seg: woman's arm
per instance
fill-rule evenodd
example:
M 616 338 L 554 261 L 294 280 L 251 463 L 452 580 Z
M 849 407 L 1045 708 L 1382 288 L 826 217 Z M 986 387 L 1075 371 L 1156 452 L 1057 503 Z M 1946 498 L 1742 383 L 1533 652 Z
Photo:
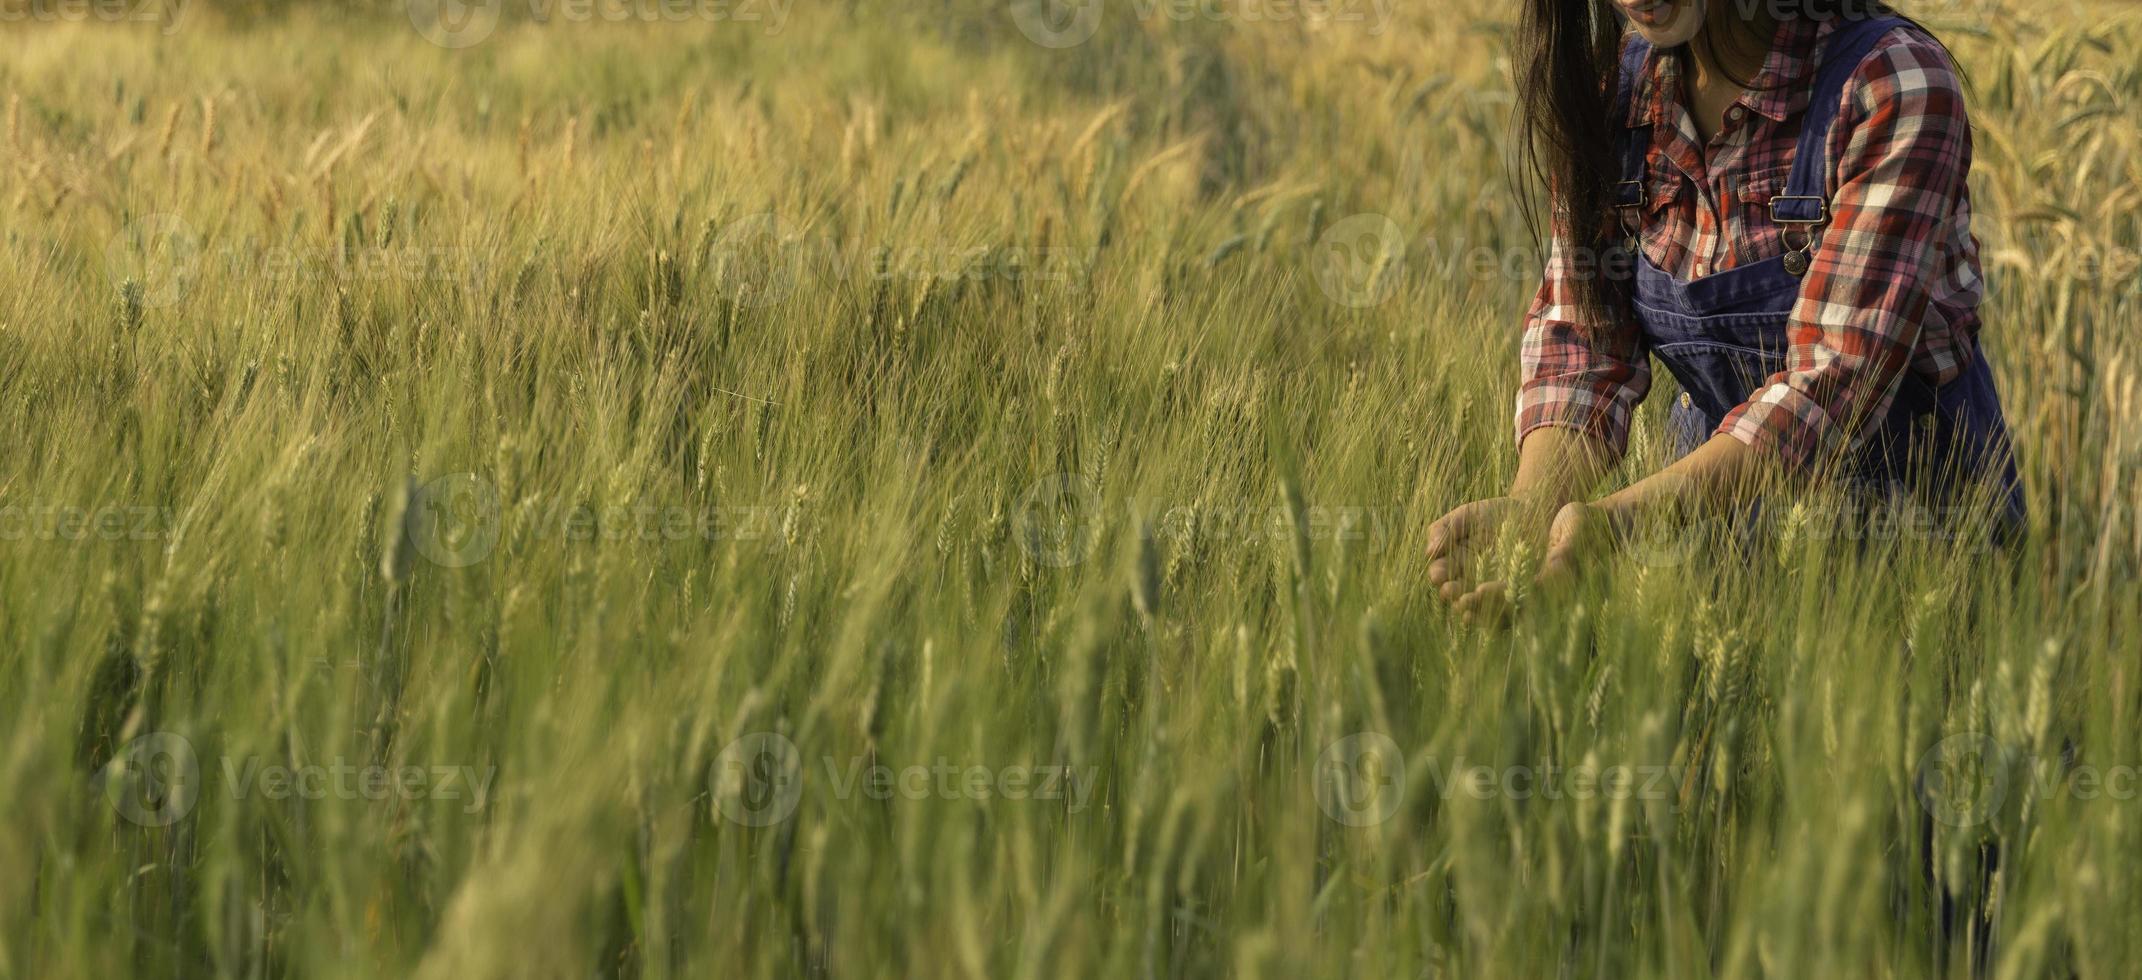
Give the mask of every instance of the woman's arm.
M 1441 597 L 1469 616 L 1500 603 L 1508 587 L 1494 577 L 1501 572 L 1488 559 L 1502 537 L 1512 534 L 1541 542 L 1555 513 L 1567 503 L 1588 498 L 1601 479 L 1623 456 L 1632 412 L 1649 391 L 1650 367 L 1639 329 L 1626 318 L 1588 317 L 1580 306 L 1574 276 L 1592 274 L 1565 260 L 1558 235 L 1541 286 L 1527 314 L 1521 350 L 1522 377 L 1515 417 L 1519 456 L 1518 472 L 1507 494 L 1460 505 L 1429 527 L 1429 580 Z
M 1585 306 L 1578 277 L 1601 274 L 1600 263 L 1569 260 L 1564 247 L 1565 234 L 1556 233 L 1540 287 L 1527 313 L 1520 351 L 1522 375 L 1516 405 L 1516 437 L 1520 447 L 1520 480 L 1528 479 L 1526 462 L 1530 458 L 1530 480 L 1542 479 L 1551 471 L 1540 468 L 1544 461 L 1559 459 L 1570 442 L 1554 437 L 1534 449 L 1534 437 L 1557 428 L 1586 438 L 1586 458 L 1601 456 L 1594 480 L 1623 456 L 1634 411 L 1650 391 L 1651 365 L 1640 328 L 1626 310 L 1613 317 Z
M 1641 519 L 1699 520 L 1732 511 L 1755 499 L 1779 476 L 1779 468 L 1773 459 L 1730 436 L 1715 436 L 1667 467 L 1591 504 L 1622 525 Z
M 1835 154 L 1838 185 L 1829 203 L 1830 223 L 1824 228 L 1791 318 L 1786 368 L 1726 416 L 1718 431 L 1776 458 L 1789 470 L 1802 471 L 1824 459 L 1847 451 L 1887 412 L 1930 317 L 1942 315 L 1933 300 L 1945 290 L 1975 289 L 1975 283 L 1948 282 L 1950 249 L 1971 159 L 1971 135 L 1960 81 L 1939 43 L 1909 30 L 1884 41 L 1856 71 L 1839 125 L 1850 128 Z
M 1550 583 L 1572 578 L 1587 557 L 1635 537 L 1638 528 L 1661 523 L 1670 526 L 1686 525 L 1706 518 L 1734 512 L 1779 480 L 1782 470 L 1776 459 L 1730 436 L 1717 435 L 1670 465 L 1592 503 L 1567 503 L 1559 509 L 1549 531 L 1547 553 L 1541 567 L 1540 579 Z
M 1616 461 L 1616 453 L 1597 437 L 1578 429 L 1561 427 L 1541 427 L 1527 434 L 1520 447 L 1518 470 L 1508 495 L 1544 507 L 1549 513 L 1572 501 L 1587 499 Z

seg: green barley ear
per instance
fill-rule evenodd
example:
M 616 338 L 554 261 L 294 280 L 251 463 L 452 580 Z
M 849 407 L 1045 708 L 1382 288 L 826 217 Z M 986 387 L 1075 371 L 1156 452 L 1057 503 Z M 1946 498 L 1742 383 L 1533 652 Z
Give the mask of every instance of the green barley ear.
M 1508 585 L 1507 599 L 1512 608 L 1522 608 L 1529 593 L 1532 580 L 1537 571 L 1542 556 L 1532 543 L 1513 537 L 1496 549 L 1495 557 L 1500 579 Z
M 384 543 L 380 538 L 380 531 L 387 519 L 393 516 L 391 512 L 392 503 L 390 497 L 375 490 L 368 494 L 358 519 L 357 543 L 356 547 L 359 561 L 353 566 L 361 570 L 371 557 L 374 542 Z
M 218 142 L 217 107 L 215 97 L 203 97 L 202 102 L 202 125 L 200 151 L 203 158 L 212 156 Z
M 400 203 L 398 199 L 390 196 L 382 208 L 378 231 L 378 246 L 383 249 L 392 247 L 395 241 L 397 225 L 400 217 Z
M 421 492 L 413 477 L 408 477 L 388 505 L 385 519 L 381 524 L 381 575 L 391 585 L 398 586 L 406 582 L 410 576 L 414 560 L 413 536 L 422 503 L 420 499 Z
M 121 335 L 130 338 L 137 332 L 144 318 L 144 287 L 140 281 L 130 278 L 121 283 L 119 290 L 118 303 L 118 325 Z
M 1242 248 L 1246 241 L 1246 237 L 1240 234 L 1236 234 L 1223 241 L 1208 254 L 1203 263 L 1204 267 L 1208 270 L 1215 269 Z
M 1161 573 L 1154 531 L 1149 521 L 1141 520 L 1139 528 L 1139 543 L 1134 586 L 1132 591 L 1136 610 L 1149 627 L 1159 611 L 1161 599 Z
M 183 105 L 175 102 L 170 106 L 160 130 L 158 140 L 157 157 L 161 160 L 168 160 L 176 133 L 176 127 Z

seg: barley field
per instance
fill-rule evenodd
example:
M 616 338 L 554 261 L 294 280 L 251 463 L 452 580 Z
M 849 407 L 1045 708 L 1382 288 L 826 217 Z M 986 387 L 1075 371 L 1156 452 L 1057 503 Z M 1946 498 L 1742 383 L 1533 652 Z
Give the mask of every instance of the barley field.
M 1751 538 L 1708 527 L 1633 549 L 1575 593 L 1524 596 L 1506 628 L 1467 625 L 1426 587 L 1425 526 L 1450 507 L 1508 486 L 1519 317 L 1537 279 L 1537 240 L 1512 172 L 1511 3 L 1105 3 L 1080 16 L 995 0 L 789 0 L 626 7 L 507 3 L 490 17 L 417 3 L 105 7 L 17 2 L 0 38 L 0 266 L 0 977 L 2132 976 L 2142 955 L 2142 588 L 2142 6 L 2113 2 L 1955 0 L 1906 6 L 1939 31 L 1970 75 L 1990 350 L 2018 438 L 2033 526 L 2015 553 L 1993 553 L 1896 523 L 1846 534 L 1823 496 L 1772 509 Z M 1627 478 L 1663 451 L 1663 391 L 1644 410 Z

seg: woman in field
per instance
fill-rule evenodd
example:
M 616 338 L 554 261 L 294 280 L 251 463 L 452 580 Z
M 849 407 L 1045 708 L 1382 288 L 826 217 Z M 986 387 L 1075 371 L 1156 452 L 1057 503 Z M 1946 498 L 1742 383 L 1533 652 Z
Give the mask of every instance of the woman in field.
M 1544 535 L 1543 578 L 1564 578 L 1628 538 L 1639 522 L 1687 522 L 1749 511 L 1757 498 L 1839 481 L 1860 499 L 1885 499 L 1908 488 L 1940 517 L 2012 534 L 2024 516 L 2002 410 L 1979 341 L 1981 284 L 1966 181 L 1973 147 L 1959 76 L 1944 47 L 1920 27 L 1867 0 L 1529 0 L 1519 65 L 1534 169 L 1552 191 L 1555 237 L 1542 284 L 1526 318 L 1516 419 L 1520 466 L 1508 494 L 1457 507 L 1430 528 L 1430 577 L 1442 597 L 1469 615 L 1500 610 L 1509 592 L 1484 558 L 1499 534 Z M 1626 450 L 1633 411 L 1649 391 L 1654 356 L 1683 389 L 1670 409 L 1673 462 L 1607 496 L 1587 498 Z

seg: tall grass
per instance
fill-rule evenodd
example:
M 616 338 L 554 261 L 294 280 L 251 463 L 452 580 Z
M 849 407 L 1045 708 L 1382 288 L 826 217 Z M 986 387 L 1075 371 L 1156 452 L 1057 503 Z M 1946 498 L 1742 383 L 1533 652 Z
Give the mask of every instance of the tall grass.
M 1929 11 L 1972 75 L 1989 341 L 2023 454 L 2034 528 L 2013 557 L 1910 534 L 1850 542 L 1825 532 L 1831 499 L 1782 510 L 1750 544 L 1707 532 L 1630 555 L 1580 597 L 1529 597 L 1508 631 L 1455 622 L 1424 586 L 1426 523 L 1508 483 L 1517 326 L 1530 271 L 1467 273 L 1465 257 L 1533 247 L 1503 166 L 1512 152 L 1502 4 L 1406 5 L 1384 27 L 1141 18 L 1116 5 L 1093 40 L 1061 51 L 1030 44 L 1002 8 L 976 2 L 797 5 L 783 26 L 511 24 L 463 51 L 429 45 L 396 13 L 190 14 L 181 28 L 28 25 L 0 39 L 6 130 L 0 348 L 0 970 L 0 975 L 1783 975 L 2032 975 L 2125 976 L 2136 962 L 2138 699 L 2142 306 L 2142 21 L 2124 4 L 1949 5 Z M 1629 791 L 1501 780 L 1619 766 L 1645 775 Z M 847 780 L 875 765 L 959 770 L 879 793 Z M 420 792 L 370 791 L 347 771 L 422 771 Z M 1662 395 L 1646 408 L 1632 472 L 1658 459 Z M 1009 799 L 1009 768 L 1071 775 Z M 316 781 L 279 789 L 262 772 L 312 766 Z

